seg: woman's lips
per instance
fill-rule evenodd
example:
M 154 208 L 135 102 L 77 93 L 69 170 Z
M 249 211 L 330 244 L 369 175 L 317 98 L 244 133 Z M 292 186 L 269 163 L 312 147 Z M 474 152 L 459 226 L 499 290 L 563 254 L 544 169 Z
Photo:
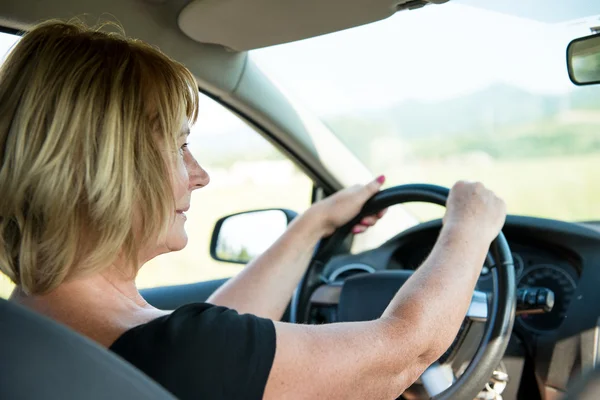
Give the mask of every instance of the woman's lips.
M 176 210 L 176 214 L 181 216 L 185 218 L 186 218 L 186 216 L 185 212 L 189 210 L 189 205 L 188 207 L 184 207 L 186 208 Z

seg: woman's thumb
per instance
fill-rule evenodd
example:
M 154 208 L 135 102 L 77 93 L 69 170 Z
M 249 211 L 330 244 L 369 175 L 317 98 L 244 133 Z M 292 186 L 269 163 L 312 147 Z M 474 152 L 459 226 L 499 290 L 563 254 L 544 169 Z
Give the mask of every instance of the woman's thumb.
M 366 186 L 365 184 L 365 189 L 367 193 L 367 196 L 370 197 L 376 194 L 381 188 L 385 181 L 385 175 L 381 175 L 375 179 L 367 184 Z

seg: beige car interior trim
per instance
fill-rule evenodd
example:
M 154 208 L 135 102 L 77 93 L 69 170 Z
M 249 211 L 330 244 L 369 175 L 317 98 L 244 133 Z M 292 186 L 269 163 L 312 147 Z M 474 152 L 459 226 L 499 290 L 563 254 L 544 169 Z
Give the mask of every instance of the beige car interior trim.
M 118 22 L 124 29 L 127 35 L 141 39 L 156 46 L 175 59 L 183 63 L 201 79 L 203 86 L 216 93 L 231 91 L 236 86 L 245 64 L 247 54 L 227 51 L 220 46 L 201 44 L 190 39 L 179 30 L 176 21 L 178 13 L 185 4 L 185 0 L 173 0 L 160 3 L 135 0 L 17 0 L 1 0 L 0 5 L 0 25 L 12 28 L 26 30 L 38 22 L 52 18 L 67 19 L 78 18 L 91 25 L 108 21 Z
M 198 42 L 218 44 L 231 49 L 242 51 L 286 43 L 330 33 L 378 21 L 389 17 L 399 10 L 419 8 L 430 3 L 440 4 L 449 0 L 304 0 L 300 1 L 284 0 L 194 0 L 183 9 L 179 16 L 179 25 L 182 31 Z
M 334 187 L 345 187 L 356 183 L 365 182 L 371 179 L 372 175 L 366 168 L 334 134 L 318 119 L 298 104 L 294 102 L 279 88 L 249 59 L 238 86 L 235 91 L 224 99 L 228 103 L 236 103 L 242 112 L 251 114 L 254 120 L 271 132 L 293 131 L 294 135 L 278 135 L 278 139 L 287 147 L 294 150 L 311 168 L 319 170 L 327 182 L 335 182 Z

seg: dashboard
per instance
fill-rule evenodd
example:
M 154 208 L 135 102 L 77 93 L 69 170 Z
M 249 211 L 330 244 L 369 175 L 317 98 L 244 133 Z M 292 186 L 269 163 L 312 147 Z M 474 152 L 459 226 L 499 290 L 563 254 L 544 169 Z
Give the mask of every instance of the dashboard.
M 591 363 L 600 363 L 600 277 L 600 232 L 588 226 L 551 220 L 517 216 L 509 216 L 503 230 L 511 249 L 515 265 L 517 288 L 548 288 L 554 295 L 554 306 L 550 312 L 517 316 L 506 358 L 506 365 L 512 363 L 511 377 L 513 394 L 506 393 L 505 399 L 524 398 L 519 382 L 522 376 L 526 375 L 525 363 L 527 359 L 533 383 L 537 381 L 539 393 L 552 389 L 564 390 L 573 373 Z M 385 270 L 416 270 L 431 252 L 441 228 L 441 220 L 421 224 L 401 233 L 375 249 L 357 254 L 347 254 L 333 257 L 323 270 L 324 278 L 342 281 L 353 274 Z M 481 291 L 492 292 L 493 281 L 488 267 L 483 267 L 476 288 Z M 571 350 L 565 352 L 565 343 L 570 343 Z M 582 355 L 589 351 L 595 359 Z M 589 336 L 590 329 L 596 333 Z
M 577 286 L 581 271 L 581 264 L 576 257 L 563 250 L 545 247 L 539 243 L 534 244 L 528 243 L 526 239 L 523 243 L 515 242 L 510 242 L 515 269 L 517 288 L 545 288 L 552 291 L 555 300 L 553 308 L 549 313 L 541 314 L 525 314 L 516 318 L 516 329 L 520 328 L 534 334 L 544 334 L 558 329 L 565 319 L 567 310 Z M 393 253 L 388 269 L 403 269 L 416 270 L 432 250 L 432 245 L 416 245 L 411 248 L 402 247 Z M 476 289 L 488 292 L 492 292 L 492 285 L 491 274 L 488 268 L 484 265 Z

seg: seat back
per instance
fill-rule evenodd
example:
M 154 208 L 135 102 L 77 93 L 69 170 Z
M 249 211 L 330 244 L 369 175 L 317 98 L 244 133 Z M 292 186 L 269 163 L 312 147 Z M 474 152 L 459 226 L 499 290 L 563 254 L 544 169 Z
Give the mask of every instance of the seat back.
M 93 342 L 57 323 L 16 304 L 0 299 L 0 399 L 46 399 L 50 400 L 81 399 L 97 400 L 112 399 L 140 399 L 173 400 L 173 396 L 125 361 Z

